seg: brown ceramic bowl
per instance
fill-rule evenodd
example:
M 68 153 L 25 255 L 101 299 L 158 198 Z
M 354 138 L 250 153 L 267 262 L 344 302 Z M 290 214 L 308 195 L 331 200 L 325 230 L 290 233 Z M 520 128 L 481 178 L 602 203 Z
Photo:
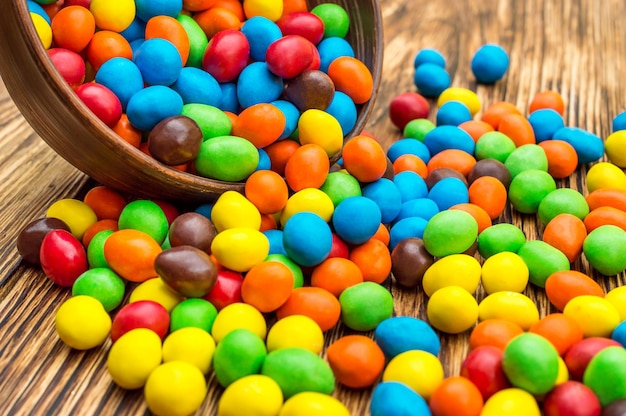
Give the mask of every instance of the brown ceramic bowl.
M 245 184 L 213 180 L 176 170 L 160 163 L 124 141 L 91 113 L 57 72 L 40 42 L 31 22 L 26 0 L 1 0 L 0 5 L 0 73 L 8 91 L 20 111 L 36 132 L 52 149 L 74 166 L 98 182 L 124 192 L 140 197 L 192 201 L 209 201 L 228 190 L 242 191 Z M 333 0 L 346 9 L 351 19 L 351 28 L 347 38 L 354 47 L 356 57 L 365 63 L 372 72 L 374 80 L 374 95 L 369 102 L 359 107 L 356 126 L 347 138 L 362 130 L 371 111 L 380 80 L 382 61 L 382 21 L 378 0 Z M 329 0 L 308 0 L 309 6 L 313 7 Z

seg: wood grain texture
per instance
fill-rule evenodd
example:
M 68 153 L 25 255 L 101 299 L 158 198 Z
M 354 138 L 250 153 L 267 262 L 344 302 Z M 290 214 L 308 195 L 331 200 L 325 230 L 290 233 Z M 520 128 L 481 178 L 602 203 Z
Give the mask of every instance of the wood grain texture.
M 525 112 L 535 92 L 550 88 L 560 91 L 566 99 L 565 124 L 585 128 L 605 138 L 610 134 L 612 118 L 626 108 L 626 50 L 625 46 L 626 4 L 621 0 L 461 0 L 448 2 L 419 0 L 382 0 L 385 47 L 381 88 L 367 127 L 386 147 L 401 136 L 388 119 L 388 106 L 393 96 L 406 91 L 413 91 L 413 59 L 419 48 L 432 47 L 440 50 L 447 58 L 453 85 L 475 90 L 485 105 L 502 100 L 512 102 Z M 53 329 L 54 314 L 60 303 L 70 295 L 68 290 L 54 287 L 37 268 L 21 263 L 15 247 L 17 234 L 31 220 L 41 217 L 49 204 L 58 199 L 83 195 L 92 182 L 54 153 L 32 130 L 13 104 L 4 85 L 0 85 L 0 414 L 14 415 L 29 414 L 70 415 L 148 414 L 140 391 L 123 391 L 112 384 L 104 365 L 109 344 L 85 353 L 71 351 L 58 340 Z M 510 54 L 511 66 L 505 78 L 493 86 L 476 85 L 469 68 L 471 56 L 478 47 L 488 42 L 501 44 Z M 391 285 L 396 314 L 425 318 L 425 298 L 420 289 L 408 290 Z M 467 350 L 468 333 L 457 336 L 442 336 L 442 358 L 447 376 L 457 374 Z M 335 393 L 356 415 L 367 415 L 371 390 L 355 391 L 338 387 Z M 500 220 L 511 222 L 522 228 L 529 239 L 541 237 L 541 228 L 535 216 L 519 215 L 507 209 Z M 210 391 L 199 414 L 214 414 L 221 389 L 210 377 Z M 526 291 L 537 303 L 542 314 L 549 313 L 550 307 L 542 290 L 530 288 Z M 584 190 L 584 169 L 557 184 Z M 606 289 L 626 283 L 625 276 L 605 277 L 593 274 Z M 327 334 L 328 343 L 349 332 L 340 325 Z M 593 273 L 584 259 L 576 262 L 573 267 L 584 272 Z

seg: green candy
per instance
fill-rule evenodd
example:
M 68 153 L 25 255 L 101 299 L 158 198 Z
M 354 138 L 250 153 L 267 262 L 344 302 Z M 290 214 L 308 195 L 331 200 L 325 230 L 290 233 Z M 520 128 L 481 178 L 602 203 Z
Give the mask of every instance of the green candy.
M 283 348 L 272 351 L 266 357 L 262 367 L 261 374 L 270 377 L 281 387 L 285 400 L 301 392 L 317 392 L 330 395 L 334 391 L 335 383 L 335 379 L 332 371 L 328 363 L 318 355 L 306 349 L 293 347 L 294 348 Z
M 435 128 L 435 124 L 428 119 L 415 119 L 410 121 L 406 125 L 403 131 L 403 138 L 413 138 L 423 142 L 426 134 Z
M 170 314 L 170 333 L 179 329 L 187 327 L 194 327 L 202 329 L 210 334 L 214 322 L 218 312 L 215 306 L 210 302 L 201 298 L 189 298 L 177 304 L 172 310 Z
M 266 261 L 274 261 L 279 262 L 283 264 L 289 268 L 293 275 L 294 279 L 294 288 L 302 287 L 304 284 L 304 278 L 302 270 L 300 266 L 286 255 L 278 253 L 274 253 L 267 256 Z
M 101 302 L 105 310 L 109 312 L 115 309 L 122 303 L 125 292 L 125 284 L 124 280 L 108 267 L 99 267 L 87 270 L 78 277 L 72 286 L 72 296 L 85 295 L 90 296 Z
M 499 162 L 504 163 L 512 152 L 516 149 L 515 143 L 506 135 L 500 132 L 495 131 L 491 132 L 487 132 L 480 137 L 476 143 L 475 150 L 475 155 L 477 160 L 492 159 L 498 160 Z
M 362 194 L 361 187 L 357 179 L 353 176 L 344 172 L 338 171 L 329 173 L 324 183 L 320 188 L 320 190 L 329 196 L 335 207 L 342 201 L 347 198 L 354 196 L 361 196 Z
M 369 331 L 374 329 L 383 321 L 391 317 L 393 313 L 393 298 L 391 294 L 385 287 L 373 282 L 363 282 L 347 288 L 340 295 L 339 300 L 341 307 L 341 319 L 344 324 L 351 329 L 358 331 Z
M 599 272 L 607 276 L 612 276 L 621 273 L 626 267 L 626 231 L 614 225 L 604 225 L 595 229 L 588 234 L 583 243 L 583 252 L 590 265 Z
M 529 281 L 535 285 L 543 288 L 549 276 L 555 272 L 560 271 L 570 270 L 570 264 L 568 258 L 559 250 L 545 242 L 540 240 L 530 240 L 522 245 L 517 253 L 525 262 L 529 270 Z
M 106 239 L 114 232 L 111 230 L 102 230 L 95 234 L 89 243 L 87 250 L 87 255 L 88 263 L 90 268 L 94 268 L 109 267 L 104 254 L 104 246 Z
M 350 19 L 345 9 L 339 5 L 330 3 L 323 3 L 311 9 L 311 12 L 320 18 L 324 24 L 324 38 L 335 37 L 343 38 L 347 35 L 350 25 Z
M 264 341 L 257 335 L 248 329 L 240 328 L 230 332 L 218 343 L 214 353 L 213 362 L 214 371 L 216 378 L 222 387 L 226 387 L 235 381 L 245 376 L 255 374 L 259 374 L 267 355 L 267 350 Z
M 617 400 L 626 398 L 626 349 L 618 346 L 612 346 L 604 349 L 597 353 L 590 361 L 583 375 L 583 383 L 593 391 L 600 401 L 603 407 Z
M 462 253 L 469 249 L 476 241 L 478 233 L 478 226 L 476 220 L 467 212 L 460 210 L 445 210 L 436 214 L 430 219 L 425 227 L 423 234 L 423 239 L 426 250 L 434 257 L 443 257 L 452 254 L 457 254 Z
M 177 17 L 178 22 L 181 24 L 186 32 L 190 42 L 190 47 L 188 59 L 186 65 L 191 67 L 202 68 L 202 62 L 205 50 L 208 44 L 208 39 L 205 33 L 195 20 L 190 16 L 183 14 L 179 14 Z
M 535 144 L 526 144 L 515 149 L 509 156 L 504 163 L 510 173 L 512 178 L 516 177 L 520 173 L 527 170 L 538 170 L 547 172 L 548 168 L 548 162 L 547 157 L 543 148 Z
M 255 146 L 249 141 L 243 138 L 235 136 L 219 136 L 207 140 L 202 144 L 198 155 L 195 162 L 195 166 L 198 172 L 201 176 L 224 181 L 236 182 L 246 179 L 257 168 L 259 161 L 259 153 Z
M 533 333 L 527 332 L 512 339 L 507 345 L 503 353 L 502 366 L 507 377 L 513 386 L 523 389 L 534 395 L 546 394 L 555 386 L 558 374 L 559 362 L 559 354 L 551 343 L 543 337 Z
M 224 112 L 218 108 L 207 104 L 195 103 L 184 104 L 181 114 L 192 119 L 197 123 L 201 130 L 203 135 L 203 140 L 206 141 L 211 138 L 230 135 L 232 130 L 232 125 L 230 120 Z
M 514 209 L 521 213 L 528 214 L 536 214 L 540 203 L 547 195 L 556 189 L 556 184 L 553 178 L 545 171 L 534 169 L 530 169 L 519 173 L 513 178 L 509 187 L 509 199 Z
M 562 213 L 567 213 L 575 216 L 582 220 L 589 214 L 589 207 L 585 198 L 581 193 L 574 189 L 568 188 L 559 188 L 547 195 L 540 203 L 538 209 L 539 218 L 543 225 L 547 225 L 553 218 Z
M 152 237 L 159 245 L 163 243 L 168 233 L 169 227 L 168 219 L 160 206 L 151 200 L 136 200 L 127 204 L 123 209 L 118 220 L 118 226 L 120 230 L 125 229 L 132 229 L 144 232 Z
M 478 250 L 480 255 L 486 259 L 501 252 L 508 252 L 517 253 L 522 246 L 526 241 L 526 237 L 523 231 L 514 225 L 507 223 L 499 223 L 485 229 L 478 237 Z

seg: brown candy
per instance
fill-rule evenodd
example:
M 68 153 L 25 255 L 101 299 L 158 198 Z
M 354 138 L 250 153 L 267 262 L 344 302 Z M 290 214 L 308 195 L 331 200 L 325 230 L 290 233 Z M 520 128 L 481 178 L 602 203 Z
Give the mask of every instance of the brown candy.
M 443 179 L 451 177 L 460 179 L 462 181 L 467 185 L 467 180 L 464 175 L 456 170 L 449 168 L 437 168 L 430 172 L 425 179 L 426 184 L 429 190 L 438 182 Z
M 179 215 L 172 223 L 169 232 L 169 239 L 171 247 L 175 247 L 185 245 L 193 246 L 207 253 L 211 254 L 211 244 L 216 235 L 216 231 L 212 222 L 206 216 L 193 212 L 190 212 Z
M 196 122 L 192 119 L 186 116 L 180 115 L 167 118 L 158 123 L 151 131 L 148 138 L 148 151 L 155 159 L 167 165 L 172 166 L 184 164 L 189 162 L 195 159 L 199 152 L 203 139 L 202 131 Z
M 155 268 L 158 274 L 167 285 L 182 295 L 188 297 L 201 297 L 209 293 L 215 284 L 217 277 L 217 267 L 208 254 L 201 250 L 191 246 L 185 245 L 165 250 L 158 255 L 155 260 Z
M 467 181 L 470 185 L 478 178 L 484 176 L 489 176 L 494 177 L 500 181 L 508 189 L 512 179 L 508 168 L 501 162 L 495 159 L 483 159 L 476 163 L 468 175 Z
M 612 402 L 605 407 L 604 408 L 601 415 L 604 416 L 626 416 L 626 398 L 621 398 Z
M 56 218 L 42 218 L 33 221 L 24 227 L 18 236 L 17 241 L 17 250 L 24 260 L 32 264 L 36 265 L 40 264 L 40 247 L 45 236 L 51 231 L 58 229 L 62 229 L 69 232 L 70 230 L 69 226 L 61 220 Z
M 335 91 L 334 84 L 328 75 L 321 71 L 317 70 L 307 70 L 287 83 L 285 87 L 284 94 L 285 98 L 290 101 L 301 111 L 305 111 L 309 109 L 314 109 L 325 110 L 331 104 Z
M 422 240 L 418 238 L 406 238 L 398 243 L 391 252 L 392 266 L 392 274 L 400 286 L 410 288 L 414 288 L 421 284 L 424 275 L 426 271 L 434 262 L 434 258 L 426 249 Z

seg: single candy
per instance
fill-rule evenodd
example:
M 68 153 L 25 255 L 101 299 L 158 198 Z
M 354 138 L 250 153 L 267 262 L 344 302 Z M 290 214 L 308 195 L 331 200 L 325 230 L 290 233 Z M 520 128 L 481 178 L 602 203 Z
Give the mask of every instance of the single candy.
M 195 166 L 199 174 L 206 177 L 226 181 L 240 181 L 246 179 L 257 167 L 259 160 L 259 154 L 255 146 L 250 142 L 243 138 L 235 136 L 218 136 L 205 141 L 202 144 L 195 163 Z
M 141 301 L 151 301 L 160 305 L 169 313 L 174 307 L 184 299 L 182 295 L 174 290 L 169 286 L 160 277 L 153 277 L 142 282 L 133 289 L 129 298 L 129 303 L 133 303 Z M 167 332 L 167 328 L 165 328 L 163 333 Z M 169 325 L 167 322 L 164 326 Z
M 218 313 L 216 307 L 210 302 L 204 299 L 192 298 L 184 300 L 176 305 L 171 311 L 170 328 L 170 332 L 174 332 L 180 329 L 191 327 L 198 328 L 210 333 L 212 329 L 215 319 Z
M 438 335 L 430 325 L 423 320 L 407 316 L 395 316 L 382 321 L 376 328 L 374 334 L 374 338 L 388 359 L 392 359 L 399 354 L 411 350 L 422 350 L 437 356 L 440 350 L 440 343 Z
M 311 12 L 320 18 L 323 23 L 324 31 L 323 37 L 325 38 L 336 37 L 341 38 L 345 37 L 349 29 L 350 23 L 350 19 L 345 9 L 340 5 L 329 3 L 319 4 L 311 9 Z
M 437 205 L 440 211 L 447 210 L 453 206 L 459 204 L 464 204 L 469 202 L 469 192 L 466 183 L 457 178 L 451 177 L 445 177 L 434 184 L 430 189 L 428 194 L 428 198 L 434 201 Z M 445 168 L 441 168 L 436 170 L 447 169 Z
M 623 416 L 626 411 L 626 398 L 618 399 L 609 404 L 603 408 L 602 412 L 602 416 Z
M 208 332 L 196 327 L 186 327 L 171 333 L 166 337 L 163 343 L 163 363 L 174 361 L 182 361 L 191 364 L 202 372 L 202 374 L 208 374 L 212 365 L 212 361 L 215 349 L 215 341 Z
M 539 314 L 537 306 L 529 297 L 521 293 L 506 291 L 501 291 L 490 294 L 479 303 L 479 320 L 482 321 L 495 318 L 508 320 L 517 323 L 522 329 L 526 330 L 539 320 Z
M 333 99 L 335 93 L 335 89 L 331 79 L 324 72 L 317 70 L 306 70 L 301 73 L 286 83 L 285 87 L 284 96 L 298 108 L 301 112 L 312 109 L 326 110 L 330 105 Z
M 523 292 L 526 287 L 529 280 L 529 270 L 523 258 L 518 255 L 514 252 L 509 252 L 503 251 L 488 257 L 483 263 L 481 273 L 481 282 L 484 289 L 487 294 L 494 293 L 500 291 Z
M 430 396 L 444 379 L 444 373 L 442 365 L 439 359 L 427 351 L 412 350 L 401 353 L 390 360 L 383 374 L 382 382 L 398 382 L 403 383 L 412 389 L 424 399 L 429 400 Z
M 258 103 L 269 102 L 279 99 L 284 87 L 284 83 L 282 78 L 272 73 L 265 62 L 254 62 L 243 69 L 239 75 L 237 83 L 236 96 L 243 109 Z
M 375 329 L 379 323 L 390 317 L 393 312 L 393 299 L 390 292 L 384 287 L 373 282 L 364 282 L 352 286 L 344 290 L 340 295 L 339 300 L 341 307 L 341 319 L 344 324 L 350 328 L 357 331 L 367 331 Z
M 541 170 L 531 169 L 519 173 L 511 182 L 509 189 L 509 198 L 514 208 L 518 211 L 525 214 L 532 214 L 537 213 L 540 202 L 548 194 L 556 189 L 556 184 L 553 178 L 546 172 Z
M 88 270 L 88 266 L 87 255 L 84 248 L 78 239 L 71 233 L 63 229 L 55 229 L 46 234 L 41 243 L 39 256 L 41 268 L 47 277 L 56 284 L 65 287 L 71 287 L 81 274 Z
M 348 136 L 353 131 L 357 121 L 358 116 L 357 112 L 357 108 L 353 101 L 344 93 L 340 91 L 335 91 L 329 106 L 327 107 L 325 111 L 335 118 L 339 123 L 344 136 Z
M 484 159 L 482 160 L 478 160 L 470 172 L 467 177 L 468 183 L 470 186 L 478 179 L 484 176 L 496 178 L 507 190 L 509 188 L 511 180 L 512 179 L 509 171 L 503 163 L 494 159 Z
M 611 276 L 621 273 L 626 267 L 626 231 L 614 225 L 603 225 L 590 232 L 585 239 L 583 243 L 583 252 L 592 267 L 604 275 Z
M 190 41 L 190 45 L 189 56 L 187 62 L 187 67 L 202 68 L 202 61 L 204 53 L 208 44 L 207 36 L 195 20 L 190 16 L 181 13 L 176 18 L 184 29 Z
M 625 322 L 626 318 L 626 286 L 620 286 L 612 289 L 605 296 L 606 300 L 613 304 L 620 314 L 620 319 Z
M 139 130 L 150 130 L 163 119 L 172 116 L 181 115 L 184 103 L 180 95 L 175 91 L 168 87 L 161 85 L 153 85 L 145 88 L 132 95 L 127 104 L 126 113 L 131 124 Z M 150 111 L 145 110 L 150 107 Z
M 163 120 L 156 125 L 151 131 L 148 138 L 148 148 L 151 155 L 159 161 L 167 165 L 178 165 L 190 162 L 196 158 L 203 140 L 202 132 L 196 122 L 191 118 L 184 116 L 175 116 Z
M 449 415 L 480 415 L 483 405 L 483 399 L 481 393 L 473 382 L 462 376 L 453 376 L 445 379 L 434 392 L 431 397 L 428 405 L 434 414 Z
M 140 70 L 134 62 L 124 57 L 114 57 L 103 63 L 95 74 L 95 82 L 103 85 L 110 89 L 118 98 L 122 106 L 123 111 L 126 111 L 127 106 L 130 99 L 133 95 L 143 89 L 144 83 Z
M 182 361 L 172 361 L 163 363 L 153 370 L 148 377 L 144 389 L 144 395 L 148 408 L 154 414 L 192 414 L 202 405 L 207 393 L 207 385 L 203 373 L 196 367 L 189 363 Z
M 348 41 L 341 37 L 327 37 L 320 42 L 317 47 L 320 57 L 320 66 L 319 70 L 327 72 L 330 64 L 336 58 L 343 56 L 347 56 L 354 57 L 355 55 L 353 47 Z
M 589 207 L 583 195 L 575 189 L 565 188 L 560 188 L 548 194 L 540 203 L 538 209 L 539 220 L 545 225 L 558 215 L 563 213 L 567 213 L 575 216 L 582 220 L 589 214 Z
M 529 115 L 528 120 L 533 129 L 537 143 L 552 139 L 556 131 L 565 126 L 562 115 L 553 109 L 549 108 L 545 109 L 540 109 L 533 112 Z
M 337 205 L 333 214 L 332 221 L 335 231 L 340 238 L 348 243 L 357 245 L 362 244 L 369 240 L 377 231 L 382 219 L 380 210 L 374 201 L 364 196 L 356 196 L 347 198 Z
M 226 306 L 220 310 L 214 321 L 211 333 L 218 344 L 227 334 L 238 329 L 245 329 L 255 334 L 259 339 L 264 340 L 267 333 L 267 325 L 263 316 L 259 311 L 250 305 L 238 302 Z
M 590 167 L 586 176 L 586 184 L 588 192 L 590 193 L 598 189 L 607 188 L 612 188 L 626 190 L 626 176 L 621 168 L 609 162 L 599 162 Z
M 417 416 L 430 416 L 431 412 L 425 399 L 403 382 L 391 381 L 386 381 L 377 385 L 373 391 L 369 409 L 372 416 L 383 416 L 395 414 L 409 414 Z
M 422 281 L 424 274 L 434 262 L 434 258 L 426 249 L 422 239 L 416 238 L 407 238 L 397 243 L 391 254 L 392 262 L 392 274 L 399 285 L 410 288 L 419 286 Z
M 214 77 L 220 83 L 226 83 L 232 81 L 240 75 L 245 68 L 250 55 L 250 45 L 244 33 L 237 30 L 228 29 L 219 32 L 212 37 L 204 53 L 202 64 L 203 69 Z
M 297 128 L 298 130 L 298 138 L 301 145 L 310 144 L 315 144 L 321 146 L 326 152 L 329 158 L 337 155 L 341 149 L 343 144 L 343 136 L 349 132 L 343 132 L 340 124 L 333 116 L 326 112 L 315 108 L 311 108 L 303 112 L 298 120 Z
M 439 97 L 441 93 L 451 85 L 451 79 L 449 74 L 444 67 L 434 63 L 423 63 L 416 67 L 413 79 L 415 85 L 420 93 L 426 97 Z
M 141 328 L 149 329 L 159 336 L 159 338 L 164 339 L 169 329 L 170 319 L 168 312 L 162 305 L 154 301 L 148 300 L 138 300 L 125 305 L 118 311 L 113 319 L 111 330 L 111 340 L 114 344 L 121 336 L 134 329 Z
M 46 218 L 55 218 L 64 222 L 69 228 L 71 232 L 77 239 L 81 239 L 86 229 L 98 220 L 97 216 L 91 207 L 82 201 L 76 199 L 67 198 L 56 201 L 49 206 L 46 212 Z
M 111 319 L 107 312 L 100 301 L 90 296 L 84 295 L 79 295 L 70 298 L 62 303 L 56 312 L 55 317 L 55 326 L 56 332 L 60 339 L 71 348 L 79 350 L 86 350 L 97 347 L 104 343 L 108 336 L 111 328 Z
M 556 272 L 570 269 L 570 263 L 567 257 L 559 250 L 541 240 L 531 240 L 524 243 L 519 249 L 517 253 L 527 265 L 529 272 L 529 278 L 530 282 L 539 287 L 545 287 L 546 281 L 550 275 Z
M 122 388 L 131 390 L 140 388 L 144 386 L 150 374 L 155 369 L 161 364 L 162 357 L 161 346 L 161 338 L 151 330 L 143 328 L 138 328 L 128 332 L 118 339 L 112 346 L 109 351 L 107 358 L 107 365 L 108 371 L 115 384 Z
M 478 229 L 477 223 L 469 213 L 458 210 L 449 210 L 440 212 L 431 218 L 424 231 L 424 244 L 429 253 L 436 257 L 443 257 L 447 255 L 462 253 L 471 247 L 476 241 Z
M 330 292 L 322 288 L 307 286 L 294 289 L 286 303 L 281 306 L 277 312 L 278 319 L 283 319 L 288 316 L 299 315 L 307 316 L 315 321 L 324 332 L 329 330 L 335 326 L 340 319 L 341 311 L 341 306 L 338 299 Z
M 512 224 L 504 223 L 499 223 L 487 228 L 478 237 L 478 250 L 481 256 L 486 259 L 500 252 L 508 252 L 517 253 L 526 241 L 526 237 L 523 231 L 519 228 Z
M 137 50 L 133 53 L 133 60 L 141 72 L 144 82 L 148 85 L 161 85 L 168 86 L 174 83 L 177 79 L 183 66 L 181 57 L 175 46 L 167 40 L 159 38 L 146 39 Z
M 168 232 L 169 224 L 166 215 L 160 206 L 151 200 L 135 200 L 126 205 L 122 211 L 118 220 L 118 226 L 120 230 L 130 229 L 140 231 L 145 233 L 152 237 L 158 244 L 162 244 Z
M 275 23 L 263 16 L 253 16 L 245 21 L 241 27 L 241 31 L 246 37 L 250 45 L 250 57 L 256 61 L 261 61 L 265 60 L 266 52 L 271 43 L 281 38 L 282 34 L 279 27 Z
M 222 387 L 227 387 L 237 380 L 247 376 L 260 373 L 263 363 L 267 356 L 267 351 L 264 342 L 258 335 L 247 329 L 243 328 L 238 328 L 228 333 L 218 341 L 213 358 L 213 367 L 216 378 Z
M 158 274 L 170 287 L 186 297 L 201 297 L 209 293 L 215 284 L 217 277 L 217 267 L 208 254 L 201 250 L 192 246 L 182 245 L 165 250 L 158 255 L 155 259 L 155 268 Z
M 315 214 L 307 212 L 302 212 L 294 215 L 286 222 L 283 231 L 283 244 L 288 255 L 299 264 L 303 266 L 313 266 L 322 262 L 329 255 L 332 245 L 332 236 L 331 231 L 328 225 L 322 218 Z
M 617 400 L 626 398 L 626 373 L 622 370 L 626 364 L 626 349 L 619 347 L 609 347 L 599 352 L 596 356 L 592 358 L 584 373 L 583 380 L 584 384 L 590 388 L 597 396 L 602 406 L 606 406 Z
M 563 313 L 577 322 L 581 328 L 585 337 L 610 337 L 610 335 L 620 322 L 620 316 L 618 311 L 610 302 L 603 298 L 591 295 L 581 295 L 570 300 L 563 309 Z
M 481 415 L 486 416 L 540 416 L 541 413 L 536 400 L 532 395 L 524 390 L 517 388 L 507 388 L 496 393 L 485 402 Z
M 225 230 L 233 228 L 249 228 L 255 230 L 259 230 L 261 225 L 261 216 L 257 208 L 245 196 L 238 192 L 234 191 L 226 191 L 219 196 L 211 211 L 211 220 L 217 232 L 220 233 Z
M 518 147 L 505 159 L 504 163 L 510 173 L 512 178 L 514 178 L 520 173 L 527 170 L 539 170 L 548 172 L 548 161 L 543 148 L 535 144 L 525 144 Z
M 464 289 L 469 293 L 474 293 L 479 286 L 481 275 L 481 267 L 479 262 L 473 257 L 466 254 L 452 254 L 438 260 L 426 270 L 422 282 L 425 294 L 430 297 L 438 290 L 444 287 L 451 286 L 458 286 Z
M 118 307 L 122 302 L 125 292 L 125 283 L 120 276 L 108 268 L 91 268 L 80 275 L 76 280 L 72 286 L 72 296 L 85 295 L 92 296 L 101 302 L 107 312 L 111 311 Z
M 340 338 L 329 345 L 326 352 L 328 361 L 337 381 L 344 386 L 357 389 L 371 387 L 377 380 L 382 373 L 385 365 L 385 355 L 378 345 L 370 337 L 363 335 L 347 335 Z
M 202 131 L 203 141 L 213 138 L 230 135 L 232 131 L 232 123 L 226 114 L 219 108 L 211 105 L 199 103 L 187 103 L 182 107 L 181 115 L 191 118 L 196 122 Z
M 314 392 L 302 392 L 293 396 L 284 402 L 280 409 L 279 416 L 296 416 L 300 415 L 304 412 L 312 416 L 317 415 L 350 416 L 350 412 L 341 401 L 331 396 L 322 393 Z
M 241 302 L 241 287 L 243 282 L 243 278 L 241 273 L 226 269 L 219 268 L 216 282 L 212 290 L 204 298 L 212 303 L 218 311 L 219 311 L 231 304 Z
M 394 97 L 391 102 L 389 108 L 389 116 L 392 122 L 398 129 L 403 130 L 410 121 L 421 118 L 427 118 L 430 110 L 430 104 L 423 96 L 415 92 L 405 92 Z
M 455 334 L 463 332 L 472 327 L 476 322 L 478 318 L 479 312 L 478 304 L 475 298 L 464 288 L 452 285 L 443 287 L 432 294 L 427 304 L 427 314 L 429 323 L 434 327 L 443 332 L 451 334 Z
M 470 111 L 472 117 L 477 114 L 481 107 L 481 103 L 480 100 L 475 92 L 466 88 L 458 87 L 451 87 L 444 90 L 437 100 L 437 105 L 441 107 L 445 103 L 451 101 L 457 101 L 463 103 Z
M 502 78 L 508 69 L 509 65 L 509 58 L 507 53 L 501 46 L 494 44 L 485 44 L 478 49 L 473 56 L 471 62 L 471 70 L 479 83 L 490 84 L 494 83 Z
M 278 320 L 270 329 L 267 335 L 266 343 L 268 351 L 272 351 L 283 348 L 290 348 L 294 347 L 307 349 L 316 354 L 320 353 L 324 345 L 324 337 L 321 329 L 315 321 L 307 316 L 303 315 L 291 315 Z
M 593 391 L 583 384 L 577 381 L 572 380 L 556 386 L 545 398 L 544 403 L 544 411 L 547 416 L 564 416 L 568 415 L 575 416 L 594 415 L 599 416 L 602 411 L 600 403 Z
M 447 101 L 438 108 L 436 118 L 436 125 L 438 126 L 447 125 L 458 126 L 463 123 L 472 119 L 472 116 L 468 107 L 463 103 L 459 101 Z
M 314 46 L 311 41 L 302 36 L 294 34 L 287 34 L 283 32 L 284 36 L 271 43 L 268 48 L 265 57 L 265 61 L 270 72 L 279 77 L 285 79 L 294 79 L 311 67 L 313 62 L 314 57 L 313 50 Z M 331 82 L 324 83 L 334 89 Z
M 446 149 L 456 149 L 464 151 L 470 154 L 474 154 L 475 147 L 475 143 L 471 136 L 465 131 L 456 126 L 450 125 L 441 125 L 433 129 L 424 136 L 424 143 L 428 148 L 432 155 L 436 154 Z
M 220 398 L 217 407 L 217 416 L 232 416 L 241 414 L 277 415 L 280 410 L 283 402 L 283 395 L 277 383 L 269 377 L 258 374 L 245 376 L 234 382 L 225 389 Z
M 171 247 L 183 245 L 190 245 L 206 252 L 210 253 L 211 244 L 216 235 L 216 231 L 214 226 L 209 219 L 202 215 L 194 212 L 187 212 L 177 217 L 172 223 L 170 227 L 168 236 Z
M 474 383 L 481 393 L 485 401 L 499 391 L 511 387 L 511 385 L 506 376 L 502 367 L 502 361 L 504 350 L 498 347 L 491 345 L 484 345 L 471 350 L 461 365 L 460 375 L 467 378 Z
M 544 338 L 536 334 L 531 333 L 527 333 L 518 336 L 509 342 L 504 350 L 503 363 L 503 368 L 508 378 L 515 387 L 521 388 L 532 394 L 544 394 L 551 390 L 555 385 L 558 372 L 558 353 L 552 344 Z
M 626 167 L 626 158 L 624 158 L 624 149 L 626 145 L 626 133 L 622 130 L 614 131 L 614 132 L 606 138 L 604 145 L 605 145 L 605 152 L 610 162 L 619 167 L 622 168 Z
M 497 131 L 493 131 L 483 134 L 476 143 L 475 151 L 476 159 L 479 160 L 483 160 L 494 159 L 500 162 L 504 163 L 508 158 L 516 149 L 516 145 L 509 137 L 502 133 Z

